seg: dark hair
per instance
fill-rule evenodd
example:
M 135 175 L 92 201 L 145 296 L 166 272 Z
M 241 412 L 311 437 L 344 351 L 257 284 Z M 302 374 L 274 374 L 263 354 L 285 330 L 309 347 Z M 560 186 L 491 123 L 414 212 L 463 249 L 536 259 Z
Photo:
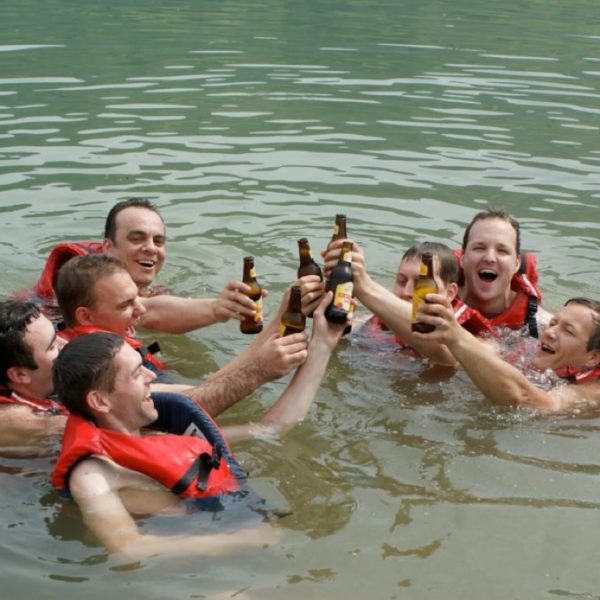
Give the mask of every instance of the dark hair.
M 445 244 L 438 242 L 424 242 L 412 246 L 402 255 L 401 262 L 415 258 L 420 260 L 423 254 L 427 252 L 432 254 L 438 256 L 440 268 L 440 277 L 446 284 L 458 282 L 459 267 L 457 258 L 453 251 Z
M 40 310 L 34 303 L 14 300 L 0 301 L 0 383 L 6 386 L 9 382 L 7 372 L 11 367 L 23 367 L 33 370 L 38 368 L 34 358 L 33 350 L 25 340 L 25 331 L 29 324 L 40 316 Z
M 103 332 L 84 335 L 70 342 L 62 349 L 53 366 L 53 383 L 59 399 L 67 408 L 70 412 L 87 418 L 93 417 L 87 405 L 87 395 L 90 391 L 95 390 L 110 392 L 114 389 L 117 371 L 116 363 L 114 358 L 124 344 L 124 338 L 115 334 Z
M 576 304 L 588 307 L 594 313 L 592 317 L 594 325 L 594 329 L 587 343 L 586 348 L 587 351 L 600 350 L 600 302 L 584 297 L 575 297 L 566 301 L 564 305 L 565 306 L 572 304 Z
M 117 227 L 116 220 L 119 213 L 127 208 L 134 207 L 144 208 L 153 212 L 154 212 L 162 219 L 157 207 L 152 202 L 146 198 L 131 198 L 126 200 L 118 202 L 112 207 L 108 214 L 105 222 L 104 237 L 105 239 L 109 239 L 114 243 L 116 243 L 116 233 Z
M 507 222 L 514 228 L 516 235 L 516 254 L 520 256 L 520 226 L 517 220 L 505 211 L 497 209 L 487 209 L 476 214 L 466 228 L 464 234 L 462 244 L 462 251 L 465 252 L 469 239 L 470 232 L 473 226 L 476 222 L 488 219 L 499 219 Z
M 59 271 L 54 289 L 55 295 L 66 326 L 71 327 L 76 325 L 75 312 L 79 306 L 94 308 L 96 303 L 95 284 L 101 278 L 121 272 L 127 272 L 126 266 L 120 259 L 106 254 L 90 254 L 74 257 L 65 263 Z

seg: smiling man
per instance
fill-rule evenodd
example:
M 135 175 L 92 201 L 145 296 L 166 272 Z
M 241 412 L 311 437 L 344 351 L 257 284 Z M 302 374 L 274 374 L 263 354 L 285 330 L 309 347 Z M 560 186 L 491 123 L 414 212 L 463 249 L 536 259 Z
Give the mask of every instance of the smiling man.
M 553 412 L 567 410 L 581 406 L 596 407 L 600 401 L 600 303 L 586 298 L 571 298 L 551 320 L 543 332 L 536 352 L 531 362 L 531 367 L 538 371 L 552 371 L 558 379 L 558 383 L 549 390 L 542 389 L 530 381 L 517 369 L 496 355 L 492 350 L 458 324 L 448 299 L 441 295 L 430 294 L 421 309 L 421 321 L 435 325 L 435 330 L 427 334 L 414 333 L 415 337 L 444 344 L 483 394 L 494 403 L 512 406 L 527 406 Z
M 54 286 L 60 269 L 67 261 L 76 256 L 103 253 L 120 259 L 126 266 L 139 291 L 141 301 L 147 310 L 140 318 L 140 327 L 171 333 L 182 333 L 232 319 L 239 320 L 255 314 L 256 306 L 245 294 L 249 289 L 242 281 L 230 280 L 216 299 L 196 298 L 185 298 L 167 294 L 153 284 L 166 259 L 166 239 L 165 224 L 156 207 L 148 199 L 134 198 L 115 204 L 107 215 L 103 242 L 70 242 L 59 244 L 53 248 L 47 260 L 43 271 L 34 288 L 34 294 L 51 308 L 54 297 Z

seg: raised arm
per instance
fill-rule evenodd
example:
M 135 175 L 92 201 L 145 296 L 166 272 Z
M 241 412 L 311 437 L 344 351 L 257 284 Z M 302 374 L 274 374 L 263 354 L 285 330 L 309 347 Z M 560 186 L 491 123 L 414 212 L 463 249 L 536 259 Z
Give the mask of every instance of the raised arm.
M 255 436 L 264 436 L 281 435 L 289 430 L 305 417 L 313 402 L 324 374 L 331 355 L 341 337 L 346 325 L 335 325 L 327 322 L 324 316 L 325 309 L 331 301 L 333 293 L 329 292 L 324 297 L 314 313 L 312 338 L 308 347 L 308 356 L 305 362 L 296 372 L 283 393 L 258 422 L 245 424 L 237 426 L 227 426 L 222 429 L 225 435 L 231 442 Z
M 140 326 L 148 329 L 170 333 L 184 333 L 220 322 L 224 322 L 231 319 L 242 320 L 244 316 L 253 315 L 255 308 L 254 302 L 243 293 L 249 289 L 247 285 L 239 281 L 231 280 L 216 299 L 192 298 L 186 298 L 163 294 L 140 298 L 147 312 L 141 317 Z
M 551 411 L 557 411 L 585 398 L 571 386 L 564 386 L 548 392 L 541 389 L 532 383 L 517 369 L 496 355 L 490 347 L 472 335 L 458 324 L 449 302 L 444 296 L 431 294 L 427 296 L 427 303 L 421 306 L 422 320 L 433 325 L 437 328 L 429 334 L 414 333 L 415 337 L 432 340 L 445 344 L 481 392 L 492 402 L 503 405 L 516 406 L 524 405 Z
M 234 533 L 199 536 L 160 536 L 144 534 L 140 532 L 132 516 L 124 505 L 119 493 L 120 489 L 140 483 L 138 474 L 131 472 L 124 472 L 102 460 L 92 458 L 82 462 L 74 468 L 70 478 L 70 490 L 81 511 L 85 524 L 110 552 L 120 552 L 132 557 L 142 557 L 160 554 L 218 556 L 228 553 L 245 546 L 258 546 L 276 542 L 279 538 L 278 531 L 268 526 L 240 530 Z

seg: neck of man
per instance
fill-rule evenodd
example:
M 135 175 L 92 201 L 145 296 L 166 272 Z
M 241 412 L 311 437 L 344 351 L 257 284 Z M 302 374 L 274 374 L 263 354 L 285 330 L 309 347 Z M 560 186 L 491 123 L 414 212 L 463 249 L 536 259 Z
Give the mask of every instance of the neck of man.
M 459 296 L 464 303 L 470 307 L 480 312 L 486 318 L 491 319 L 496 317 L 508 309 L 517 293 L 509 289 L 504 295 L 491 299 L 481 299 L 470 291 L 466 285 L 459 290 Z

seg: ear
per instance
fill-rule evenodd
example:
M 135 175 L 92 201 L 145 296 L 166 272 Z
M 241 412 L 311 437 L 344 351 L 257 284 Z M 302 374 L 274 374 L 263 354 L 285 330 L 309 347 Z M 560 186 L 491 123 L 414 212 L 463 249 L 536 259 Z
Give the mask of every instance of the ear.
M 6 374 L 9 383 L 23 384 L 27 384 L 31 383 L 31 379 L 30 370 L 25 367 L 20 367 L 14 366 L 7 369 Z
M 458 293 L 458 284 L 456 283 L 449 283 L 447 286 L 446 291 L 446 295 L 449 301 L 452 302 L 456 297 Z
M 89 308 L 80 306 L 76 308 L 74 315 L 74 319 L 78 325 L 92 325 L 93 323 L 91 312 Z
M 600 366 L 600 350 L 592 350 L 587 353 L 587 358 L 585 364 L 585 368 L 594 368 Z
M 103 242 L 102 243 L 102 248 L 104 253 L 109 253 L 109 251 L 114 245 L 111 239 L 109 238 L 104 238 Z
M 521 255 L 517 255 L 516 267 L 514 271 L 515 275 L 518 272 L 521 266 Z
M 103 392 L 98 390 L 92 390 L 87 393 L 86 398 L 86 403 L 91 412 L 105 414 L 109 412 L 110 408 L 110 404 L 107 399 L 107 398 Z

